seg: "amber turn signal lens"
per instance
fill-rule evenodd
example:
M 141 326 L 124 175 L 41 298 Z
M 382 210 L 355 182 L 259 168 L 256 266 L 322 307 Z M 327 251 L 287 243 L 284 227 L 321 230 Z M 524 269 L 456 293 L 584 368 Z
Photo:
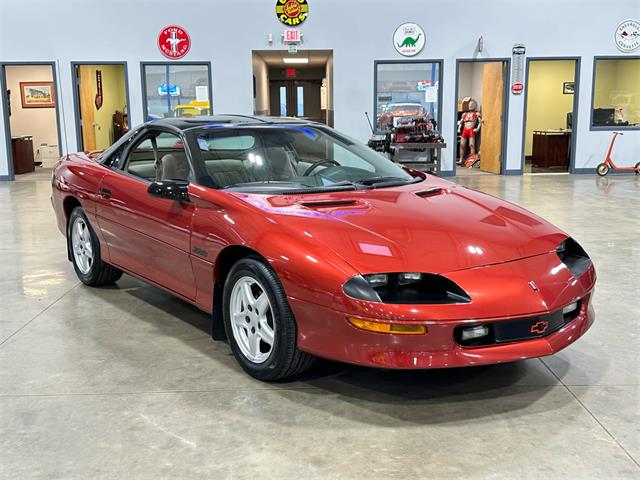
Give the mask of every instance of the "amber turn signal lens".
M 426 326 L 422 325 L 398 324 L 374 322 L 354 317 L 347 317 L 348 322 L 355 327 L 359 329 L 380 333 L 395 334 L 407 335 L 426 334 L 427 330 Z

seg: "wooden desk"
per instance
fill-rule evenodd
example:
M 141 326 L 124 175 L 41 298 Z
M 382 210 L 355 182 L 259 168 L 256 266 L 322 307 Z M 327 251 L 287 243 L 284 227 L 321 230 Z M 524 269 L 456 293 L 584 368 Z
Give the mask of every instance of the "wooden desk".
M 569 159 L 569 149 L 571 134 L 571 130 L 541 130 L 533 132 L 532 163 L 535 167 L 549 168 L 568 169 Z
M 35 171 L 35 168 L 33 146 L 32 137 L 28 136 L 24 136 L 22 137 L 12 137 L 12 148 L 13 166 L 14 174 L 21 174 Z

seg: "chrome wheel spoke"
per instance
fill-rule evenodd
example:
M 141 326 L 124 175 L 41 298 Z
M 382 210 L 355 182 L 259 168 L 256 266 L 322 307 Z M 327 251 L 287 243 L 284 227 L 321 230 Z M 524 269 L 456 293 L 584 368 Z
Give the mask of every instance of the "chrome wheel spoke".
M 256 333 L 260 336 L 261 340 L 270 346 L 273 346 L 274 338 L 274 330 L 270 327 L 265 319 L 259 322 L 259 328 Z
M 258 334 L 257 333 L 250 334 L 249 337 L 249 349 L 254 358 L 258 358 L 261 352 L 260 351 L 260 338 Z
M 258 315 L 262 317 L 266 314 L 266 312 L 270 307 L 270 305 L 267 293 L 263 291 L 255 301 L 254 305 Z

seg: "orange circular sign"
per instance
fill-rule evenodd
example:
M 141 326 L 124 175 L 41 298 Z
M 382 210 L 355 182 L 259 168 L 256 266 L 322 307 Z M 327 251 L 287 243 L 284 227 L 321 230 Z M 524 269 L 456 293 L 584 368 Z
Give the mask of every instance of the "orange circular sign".
M 297 1 L 295 0 L 289 0 L 284 6 L 284 12 L 289 18 L 293 18 L 298 17 L 301 12 L 301 8 Z

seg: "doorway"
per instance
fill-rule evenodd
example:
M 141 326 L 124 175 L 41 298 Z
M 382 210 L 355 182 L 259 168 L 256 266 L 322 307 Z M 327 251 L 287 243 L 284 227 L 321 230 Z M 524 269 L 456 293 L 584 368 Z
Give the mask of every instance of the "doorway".
M 78 150 L 89 152 L 106 150 L 129 130 L 128 107 L 127 69 L 125 62 L 106 62 L 97 64 L 83 63 L 72 63 L 72 72 L 75 87 L 74 92 L 75 112 Z
M 456 103 L 456 143 L 455 154 L 456 175 L 481 174 L 501 174 L 504 170 L 506 150 L 506 134 L 507 126 L 505 120 L 508 108 L 509 59 L 496 59 L 474 60 L 457 60 Z
M 579 58 L 527 58 L 527 72 L 525 88 L 524 133 L 523 150 L 523 173 L 565 173 L 571 170 L 575 151 L 574 133 L 577 116 Z
M 20 175 L 43 172 L 43 178 L 47 178 L 61 154 L 61 131 L 59 123 L 57 85 L 57 80 L 54 62 L 38 63 L 23 62 L 25 63 L 6 63 L 1 65 L 0 82 L 3 90 L 3 96 L 8 152 L 7 151 L 9 179 L 13 180 L 15 175 Z
M 273 51 L 254 51 L 252 56 L 254 89 L 253 94 L 255 115 L 267 115 L 277 117 L 292 117 L 333 125 L 333 55 L 331 50 L 316 50 L 300 51 L 295 54 L 290 54 L 286 51 Z

